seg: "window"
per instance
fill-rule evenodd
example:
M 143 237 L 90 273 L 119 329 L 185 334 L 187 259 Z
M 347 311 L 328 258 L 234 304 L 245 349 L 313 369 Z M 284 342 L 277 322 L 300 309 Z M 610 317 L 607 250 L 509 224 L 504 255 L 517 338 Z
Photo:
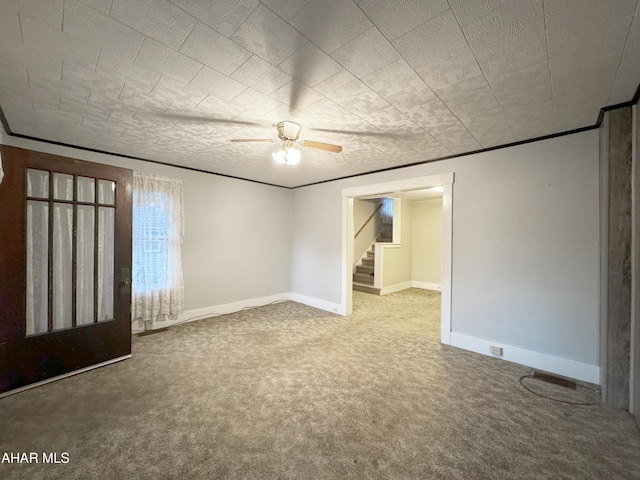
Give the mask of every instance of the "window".
M 133 256 L 135 260 L 135 272 L 133 280 L 137 291 L 141 292 L 158 290 L 169 286 L 173 283 L 166 265 L 171 262 L 169 244 L 169 232 L 173 229 L 172 220 L 167 213 L 167 203 L 165 194 L 158 194 L 152 203 L 136 205 L 134 209 L 134 233 Z
M 381 217 L 384 224 L 391 224 L 393 220 L 394 203 L 393 198 L 386 197 L 382 199 Z
M 183 284 L 181 254 L 184 230 L 183 225 L 183 183 L 179 180 L 143 174 L 134 173 L 133 215 L 133 300 L 132 315 L 134 320 L 153 321 L 157 320 L 176 319 L 183 310 Z

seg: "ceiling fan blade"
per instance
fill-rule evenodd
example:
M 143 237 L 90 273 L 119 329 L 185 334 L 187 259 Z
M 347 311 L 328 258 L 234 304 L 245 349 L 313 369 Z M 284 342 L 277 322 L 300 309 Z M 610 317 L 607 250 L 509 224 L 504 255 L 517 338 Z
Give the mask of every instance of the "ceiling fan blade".
M 232 142 L 267 142 L 272 143 L 278 141 L 274 139 L 231 139 Z
M 322 150 L 335 153 L 339 153 L 343 150 L 341 146 L 320 142 L 309 140 L 303 140 L 298 142 L 303 146 Z
M 286 72 L 299 81 L 291 83 L 289 97 L 289 112 L 292 113 L 301 107 L 301 101 L 307 90 L 304 85 L 316 84 L 318 80 L 313 81 L 321 69 L 320 64 L 316 59 L 321 51 L 316 45 L 323 45 L 325 39 L 338 38 L 337 30 L 342 28 L 342 22 L 334 22 L 334 17 L 340 15 L 338 2 L 322 2 L 323 8 L 314 10 L 313 22 L 315 34 L 313 38 L 313 44 L 308 42 L 304 38 L 304 43 L 296 42 L 294 53 L 286 62 L 289 66 Z
M 366 131 L 344 130 L 329 129 L 317 128 L 311 128 L 311 130 L 328 133 L 333 133 L 347 135 L 354 135 L 375 137 L 392 138 L 412 138 L 417 136 L 417 134 L 409 134 L 395 133 Z
M 259 126 L 261 125 L 254 122 L 244 121 L 242 120 L 226 119 L 210 117 L 193 115 L 185 115 L 169 113 L 165 113 L 157 115 L 157 116 L 168 119 L 186 121 L 213 123 L 254 126 Z

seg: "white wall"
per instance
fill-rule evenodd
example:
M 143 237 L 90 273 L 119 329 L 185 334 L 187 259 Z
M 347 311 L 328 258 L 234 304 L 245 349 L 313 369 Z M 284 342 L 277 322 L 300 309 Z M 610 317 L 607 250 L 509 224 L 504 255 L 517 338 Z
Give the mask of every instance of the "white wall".
M 598 366 L 598 328 L 597 324 L 598 296 L 598 131 L 590 131 L 462 157 L 306 187 L 294 190 L 292 276 L 291 291 L 337 305 L 344 303 L 341 273 L 341 247 L 342 225 L 341 190 L 346 188 L 455 171 L 453 190 L 453 209 L 452 332 L 476 340 L 486 340 L 520 349 L 593 366 Z
M 1 142 L 8 145 L 85 160 L 129 168 L 137 171 L 184 179 L 185 203 L 185 237 L 183 247 L 183 262 L 186 315 L 205 314 L 242 308 L 246 304 L 269 300 L 275 296 L 287 296 L 290 291 L 290 259 L 292 219 L 292 192 L 286 189 L 114 156 L 101 154 L 8 136 L 2 132 Z M 213 307 L 228 306 L 221 310 Z
M 342 189 L 427 175 L 454 172 L 453 199 L 452 334 L 470 349 L 487 341 L 509 347 L 519 352 L 551 360 L 550 371 L 560 359 L 571 365 L 598 366 L 598 354 L 598 131 L 590 131 L 493 151 L 301 188 L 293 191 L 179 169 L 3 136 L 5 144 L 181 178 L 186 181 L 185 285 L 187 309 L 201 312 L 212 306 L 292 292 L 292 298 L 337 312 L 345 302 L 342 273 Z
M 412 236 L 413 240 L 412 249 L 412 280 L 421 284 L 427 284 L 433 287 L 441 285 L 442 263 L 442 199 L 429 199 L 429 200 L 412 201 L 413 213 Z
M 402 286 L 404 284 L 410 283 L 412 279 L 412 202 L 404 199 L 394 199 L 394 204 L 398 201 L 400 215 L 396 215 L 394 210 L 394 227 L 400 226 L 400 243 L 394 248 L 387 248 L 384 244 L 380 247 L 384 248 L 383 263 L 383 270 L 382 287 Z

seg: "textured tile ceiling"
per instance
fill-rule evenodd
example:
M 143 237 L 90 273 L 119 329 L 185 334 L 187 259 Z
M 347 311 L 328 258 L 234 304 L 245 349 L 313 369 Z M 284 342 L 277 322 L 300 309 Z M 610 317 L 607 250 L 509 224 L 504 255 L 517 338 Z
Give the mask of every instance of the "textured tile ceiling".
M 632 100 L 640 79 L 640 14 L 637 0 L 53 0 L 0 0 L 0 104 L 12 133 L 290 187 L 468 152 L 594 125 L 600 108 Z M 270 157 L 277 143 L 231 143 L 232 138 L 277 138 L 275 122 L 292 119 L 302 125 L 301 138 L 343 145 L 340 155 L 303 147 L 302 163 L 295 167 L 278 166 Z

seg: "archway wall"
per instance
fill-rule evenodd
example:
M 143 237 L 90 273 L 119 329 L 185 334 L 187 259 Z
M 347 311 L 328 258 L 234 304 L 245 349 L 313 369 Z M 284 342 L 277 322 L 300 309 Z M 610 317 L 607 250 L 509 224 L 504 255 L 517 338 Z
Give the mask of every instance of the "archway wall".
M 598 130 L 583 132 L 445 160 L 295 189 L 293 193 L 293 229 L 291 267 L 292 297 L 338 313 L 347 313 L 348 281 L 345 275 L 347 220 L 343 191 L 364 186 L 451 173 L 456 177 L 452 185 L 451 266 L 451 309 L 450 344 L 486 354 L 491 346 L 503 347 L 502 358 L 595 383 L 599 383 L 598 334 L 599 214 Z

